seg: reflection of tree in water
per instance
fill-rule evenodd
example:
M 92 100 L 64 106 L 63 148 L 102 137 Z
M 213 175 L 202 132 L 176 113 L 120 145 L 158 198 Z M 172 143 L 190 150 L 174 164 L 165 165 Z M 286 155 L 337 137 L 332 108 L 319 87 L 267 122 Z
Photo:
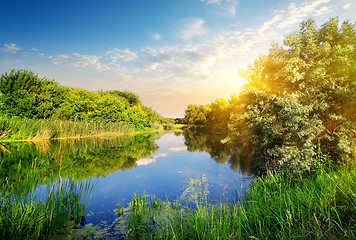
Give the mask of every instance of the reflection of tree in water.
M 53 141 L 22 143 L 13 143 L 3 144 L 0 150 L 0 179 L 4 180 L 7 179 L 11 182 L 17 182 L 26 184 L 26 180 L 31 175 L 36 174 L 40 184 L 45 180 L 62 177 L 63 178 L 71 178 L 75 180 L 80 180 L 92 177 L 103 176 L 121 169 L 122 171 L 134 167 L 137 160 L 143 157 L 149 157 L 159 148 L 154 142 L 156 135 L 142 134 L 131 136 L 122 136 L 117 138 L 107 139 L 93 139 L 71 140 Z M 1 150 L 6 148 L 6 152 Z
M 239 169 L 242 173 L 247 174 L 251 174 L 255 171 L 253 170 L 250 155 L 246 147 L 242 144 L 233 144 L 229 141 L 223 143 L 224 136 L 216 134 L 211 133 L 205 130 L 195 130 L 188 130 L 183 132 L 185 140 L 185 144 L 187 147 L 188 151 L 193 152 L 197 151 L 209 153 L 211 158 L 218 163 L 223 163 L 228 162 L 230 166 L 235 172 Z

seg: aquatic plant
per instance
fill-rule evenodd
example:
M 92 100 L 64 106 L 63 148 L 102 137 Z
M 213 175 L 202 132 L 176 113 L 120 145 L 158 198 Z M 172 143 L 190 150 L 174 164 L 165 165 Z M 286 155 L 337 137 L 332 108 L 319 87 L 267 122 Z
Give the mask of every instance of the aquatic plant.
M 0 239 L 38 239 L 49 238 L 58 235 L 64 234 L 68 226 L 77 226 L 85 223 L 86 199 L 89 197 L 95 182 L 90 180 L 79 182 L 75 182 L 70 179 L 59 179 L 47 185 L 45 194 L 41 194 L 40 189 L 33 188 L 29 190 L 24 190 L 23 194 L 17 194 L 13 192 L 14 186 L 7 181 L 2 182 L 0 194 Z
M 135 195 L 128 211 L 129 219 L 128 229 L 126 235 L 129 239 L 302 239 L 306 238 L 315 239 L 354 239 L 356 235 L 356 170 L 354 160 L 335 171 L 328 171 L 321 169 L 317 172 L 308 176 L 302 176 L 294 178 L 284 172 L 278 171 L 270 171 L 264 176 L 256 177 L 246 196 L 236 203 L 230 203 L 208 204 L 203 201 L 196 201 L 195 207 L 189 207 L 183 203 L 159 200 L 153 197 Z

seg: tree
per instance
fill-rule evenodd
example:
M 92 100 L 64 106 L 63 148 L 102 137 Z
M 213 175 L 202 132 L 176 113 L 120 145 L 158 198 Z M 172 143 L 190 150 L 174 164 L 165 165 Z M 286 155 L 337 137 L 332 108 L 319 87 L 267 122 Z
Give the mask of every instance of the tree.
M 206 118 L 207 114 L 210 110 L 207 106 L 201 105 L 190 104 L 185 111 L 185 115 L 182 121 L 188 124 L 205 124 L 207 123 L 207 119 Z
M 213 102 L 209 104 L 209 109 L 211 110 L 207 112 L 207 116 L 206 116 L 208 125 L 209 124 L 223 124 L 227 122 L 229 118 L 229 105 L 227 101 L 223 98 L 218 98 L 220 99 L 217 99 Z
M 13 70 L 8 74 L 3 74 L 0 79 L 0 110 L 5 115 L 39 119 L 46 118 L 57 118 L 65 120 L 75 120 L 107 122 L 117 122 L 124 121 L 132 123 L 135 127 L 142 128 L 150 127 L 154 122 L 164 122 L 163 118 L 157 113 L 150 108 L 143 105 L 136 94 L 126 91 L 113 90 L 109 91 L 91 91 L 81 88 L 74 88 L 61 86 L 53 80 L 49 80 L 45 78 L 40 78 L 31 71 L 21 70 L 17 71 Z
M 57 107 L 59 103 L 54 101 L 59 99 L 54 98 L 55 90 L 58 86 L 58 84 L 52 80 L 49 80 L 45 78 L 40 78 L 31 71 L 21 70 L 16 71 L 12 70 L 9 74 L 7 73 L 3 74 L 0 79 L 0 90 L 1 94 L 0 101 L 2 104 L 0 109 L 6 114 L 12 116 L 44 118 L 54 115 L 55 107 Z
M 245 78 L 248 82 L 243 92 L 235 102 L 233 115 L 237 116 L 230 123 L 230 129 L 234 131 L 241 121 L 248 123 L 248 127 L 251 143 L 257 147 L 260 158 L 276 167 L 288 167 L 298 171 L 304 171 L 312 168 L 316 146 L 319 141 L 324 152 L 328 153 L 336 159 L 341 154 L 350 154 L 355 145 L 356 97 L 356 33 L 355 24 L 346 21 L 339 26 L 338 18 L 333 18 L 317 29 L 315 22 L 310 19 L 300 24 L 300 30 L 288 35 L 284 41 L 284 46 L 273 44 L 267 56 L 262 56 L 254 62 L 244 74 Z

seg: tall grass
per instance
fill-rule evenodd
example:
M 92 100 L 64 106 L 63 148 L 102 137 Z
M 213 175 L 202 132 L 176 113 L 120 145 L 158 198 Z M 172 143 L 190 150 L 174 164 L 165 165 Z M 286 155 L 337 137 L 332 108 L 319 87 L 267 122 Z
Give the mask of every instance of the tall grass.
M 71 179 L 62 179 L 59 172 L 59 178 L 48 182 L 46 186 L 39 186 L 45 181 L 40 181 L 39 176 L 39 170 L 35 160 L 32 164 L 31 170 L 21 184 L 17 182 L 11 182 L 7 179 L 1 179 L 0 184 L 0 239 L 38 239 L 51 238 L 57 235 L 63 234 L 68 226 L 77 226 L 85 223 L 86 202 L 92 191 L 92 189 L 96 182 L 90 179 L 83 181 L 75 182 Z M 21 175 L 21 164 L 19 164 L 17 175 L 19 179 Z
M 13 140 L 44 140 L 60 138 L 79 137 L 108 134 L 126 133 L 134 131 L 134 127 L 132 124 L 124 122 L 97 122 L 75 121 L 66 120 L 46 119 L 30 119 L 15 117 L 9 117 L 4 115 L 0 115 L 0 140 L 10 139 Z
M 71 224 L 77 225 L 84 224 L 84 216 L 86 209 L 85 200 L 91 192 L 93 185 L 90 181 L 76 183 L 69 179 L 61 181 L 60 179 L 47 186 L 46 194 L 41 196 L 39 192 L 33 189 L 21 195 L 14 194 L 12 190 L 12 185 L 8 183 L 4 183 L 0 192 L 0 239 L 39 239 L 50 238 L 54 236 L 63 234 L 65 229 Z
M 329 172 L 322 169 L 311 175 L 294 178 L 282 172 L 269 172 L 264 176 L 256 178 L 242 201 L 235 203 L 222 203 L 214 205 L 209 204 L 195 197 L 195 207 L 189 207 L 185 204 L 177 202 L 162 201 L 152 197 L 148 199 L 144 196 L 135 195 L 130 205 L 128 229 L 126 236 L 131 239 L 356 239 L 356 169 L 354 163 L 350 163 L 337 170 Z

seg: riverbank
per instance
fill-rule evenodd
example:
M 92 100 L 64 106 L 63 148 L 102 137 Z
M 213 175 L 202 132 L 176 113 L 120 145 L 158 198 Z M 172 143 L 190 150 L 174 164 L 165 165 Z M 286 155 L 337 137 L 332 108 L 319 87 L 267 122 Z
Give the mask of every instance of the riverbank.
M 166 124 L 154 123 L 148 128 L 135 128 L 135 126 L 126 122 L 97 122 L 77 121 L 53 119 L 33 119 L 14 117 L 8 117 L 3 114 L 0 118 L 0 142 L 29 141 L 60 140 L 58 139 L 76 139 L 96 137 L 101 137 L 105 138 L 110 137 L 115 137 L 126 134 L 136 134 L 148 132 L 156 132 L 168 130 L 176 130 L 180 128 L 171 124 Z
M 169 202 L 143 196 L 134 196 L 130 206 L 128 224 L 128 231 L 125 235 L 130 239 L 356 239 L 356 169 L 355 160 L 348 160 L 348 162 L 334 170 L 322 168 L 307 176 L 292 177 L 282 172 L 269 172 L 264 176 L 256 177 L 245 198 L 239 199 L 236 203 L 211 205 L 203 198 L 196 198 L 194 208 L 190 208 L 176 202 Z
M 86 214 L 85 199 L 80 196 L 89 196 L 94 183 L 89 181 L 76 183 L 70 180 L 64 182 L 58 181 L 48 187 L 45 195 L 40 202 L 35 194 L 29 193 L 22 196 L 14 197 L 11 184 L 5 182 L 1 188 L 0 228 L 1 236 L 10 239 L 27 238 L 40 239 L 44 236 L 49 238 L 80 239 L 94 236 L 105 239 L 112 237 L 124 237 L 128 239 L 354 239 L 356 235 L 356 167 L 355 160 L 349 160 L 342 165 L 334 169 L 327 165 L 322 166 L 309 175 L 294 177 L 281 172 L 269 172 L 263 176 L 256 177 L 246 193 L 245 197 L 239 198 L 237 193 L 236 201 L 231 203 L 209 204 L 207 200 L 208 183 L 204 177 L 188 181 L 186 192 L 191 194 L 183 194 L 175 201 L 164 201 L 151 196 L 133 194 L 131 202 L 128 207 L 118 204 L 116 221 L 109 226 L 94 226 L 90 224 L 79 227 Z M 30 175 L 32 181 L 36 181 L 35 167 Z M 236 193 L 240 191 L 236 185 Z
M 67 229 L 77 228 L 84 223 L 86 208 L 86 201 L 89 197 L 91 190 L 94 185 L 90 180 L 79 182 L 75 182 L 70 179 L 60 179 L 47 186 L 46 192 L 42 197 L 33 191 L 25 192 L 21 195 L 14 194 L 14 189 L 19 187 L 6 182 L 1 184 L 0 199 L 0 238 L 3 239 L 52 239 L 62 235 Z M 37 181 L 34 177 L 32 180 Z

